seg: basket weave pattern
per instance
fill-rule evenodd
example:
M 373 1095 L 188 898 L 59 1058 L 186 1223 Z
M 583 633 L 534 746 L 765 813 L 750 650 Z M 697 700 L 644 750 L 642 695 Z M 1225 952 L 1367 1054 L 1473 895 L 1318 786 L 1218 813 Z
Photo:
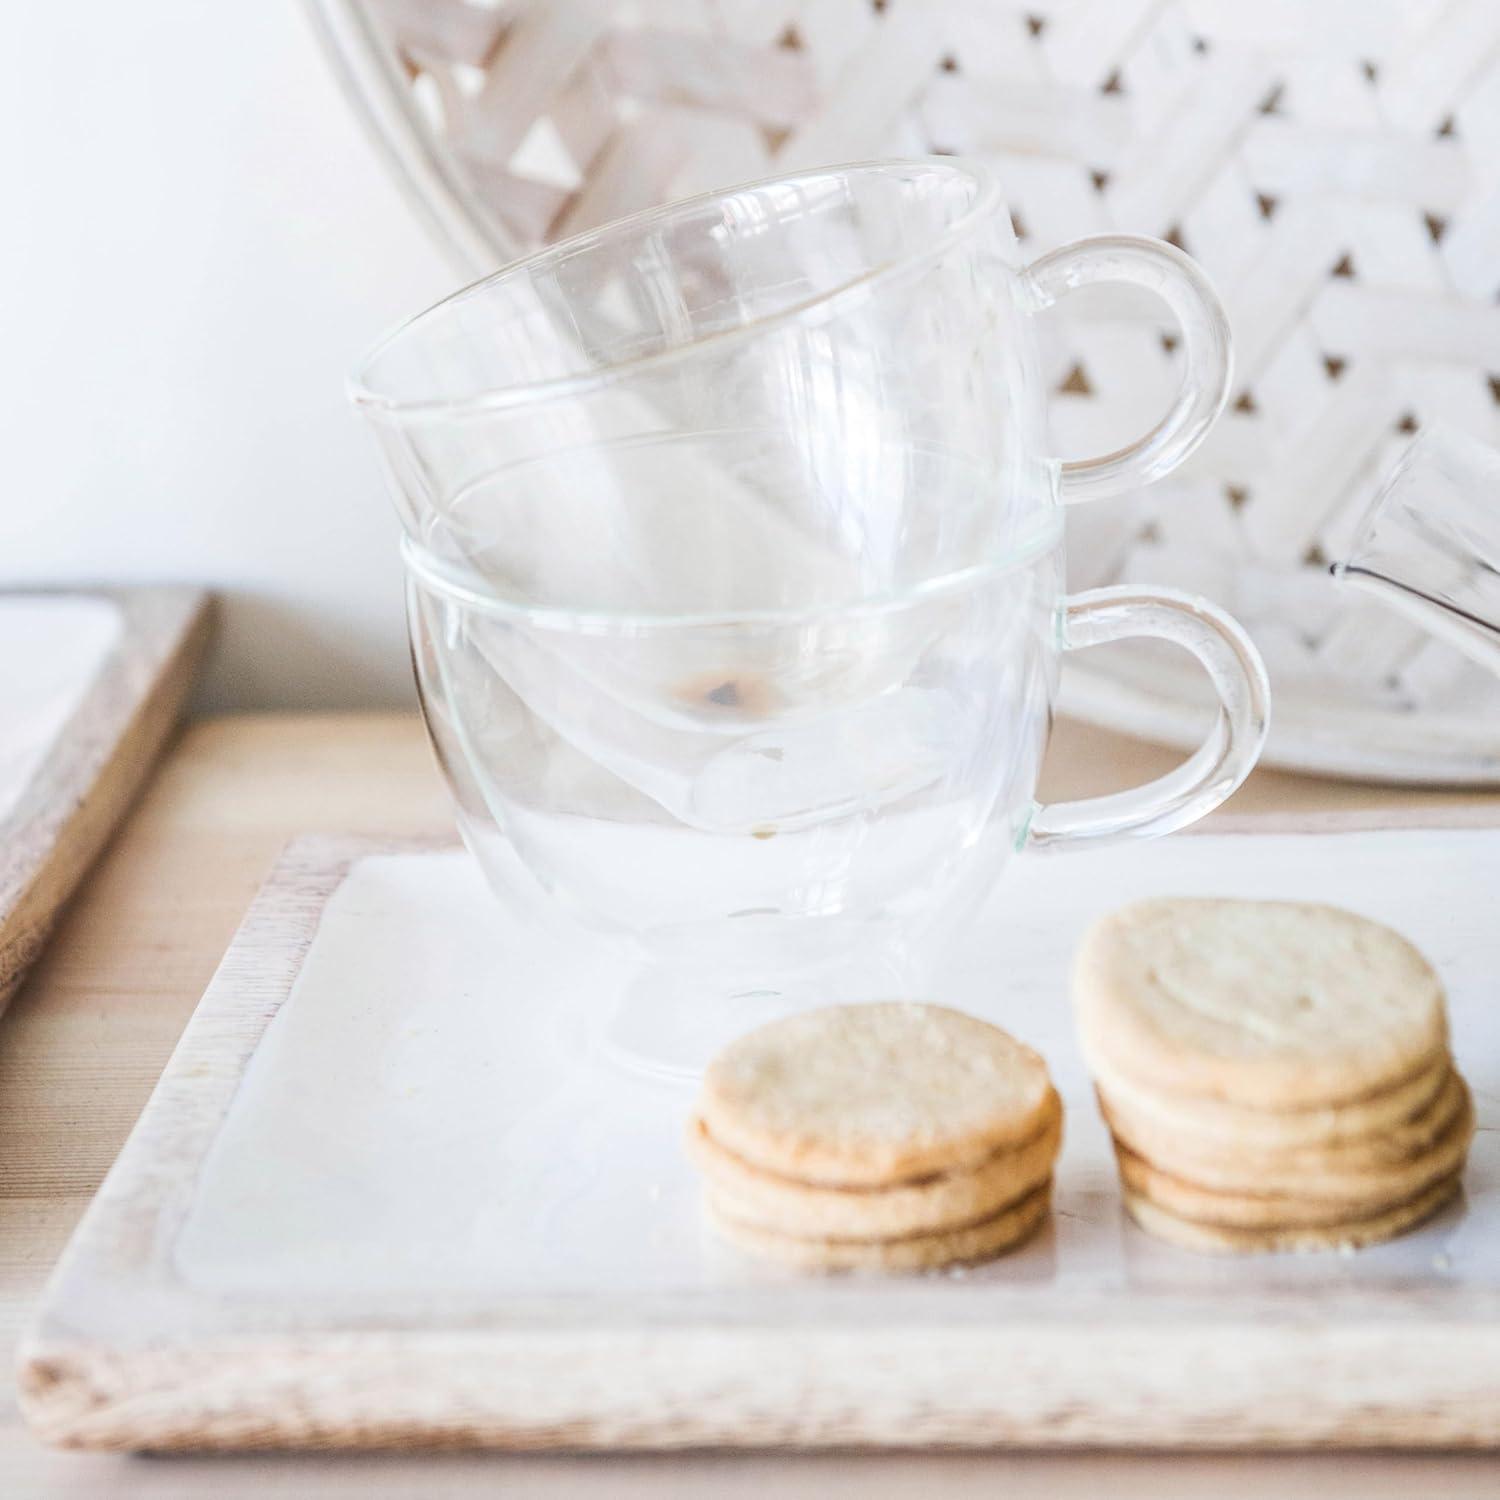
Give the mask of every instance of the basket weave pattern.
M 1349 606 L 1327 582 L 1326 566 L 1409 433 L 1436 418 L 1500 445 L 1500 3 L 1492 0 L 739 0 L 549 0 L 484 7 L 455 0 L 366 0 L 365 9 L 496 259 L 677 195 L 783 169 L 881 155 L 976 155 L 998 168 L 1024 248 L 1034 254 L 1072 237 L 1114 229 L 1163 235 L 1199 258 L 1222 291 L 1237 335 L 1237 378 L 1229 412 L 1191 463 L 1148 495 L 1081 513 L 1070 540 L 1074 582 L 1151 581 L 1190 587 L 1227 605 L 1253 630 L 1276 679 L 1378 709 L 1468 712 L 1496 690 L 1454 654 L 1370 605 Z M 1046 352 L 1056 439 L 1065 453 L 1097 452 L 1139 432 L 1162 412 L 1175 385 L 1173 336 L 1145 308 L 1099 299 L 1055 327 Z

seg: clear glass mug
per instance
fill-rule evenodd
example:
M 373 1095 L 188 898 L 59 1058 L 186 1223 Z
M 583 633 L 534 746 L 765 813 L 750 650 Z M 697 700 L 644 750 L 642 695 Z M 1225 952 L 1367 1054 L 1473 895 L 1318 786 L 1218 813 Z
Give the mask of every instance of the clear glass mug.
M 1269 690 L 1257 654 L 1239 628 L 1208 604 L 1166 590 L 1114 589 L 1064 596 L 1062 504 L 1135 487 L 1168 472 L 1203 438 L 1229 387 L 1228 329 L 1214 295 L 1189 259 L 1160 242 L 1116 236 L 1076 243 L 1022 266 L 998 185 L 981 167 L 947 160 L 831 168 L 700 197 L 613 223 L 509 266 L 415 319 L 380 344 L 355 376 L 353 398 L 376 432 L 403 519 L 414 659 L 430 732 L 457 799 L 462 832 L 507 905 L 556 913 L 628 939 L 648 961 L 630 1046 L 662 1056 L 713 996 L 830 1000 L 915 984 L 932 938 L 971 914 L 1013 851 L 1165 833 L 1203 816 L 1244 780 L 1264 740 Z M 1062 652 L 1137 635 L 1177 642 L 1205 665 L 1222 705 L 1209 739 L 1179 771 L 1128 793 L 1039 808 L 1033 799 Z M 1047 453 L 1031 318 L 1071 289 L 1107 280 L 1155 290 L 1180 322 L 1186 356 L 1182 391 L 1164 420 L 1136 443 L 1106 457 L 1063 464 Z

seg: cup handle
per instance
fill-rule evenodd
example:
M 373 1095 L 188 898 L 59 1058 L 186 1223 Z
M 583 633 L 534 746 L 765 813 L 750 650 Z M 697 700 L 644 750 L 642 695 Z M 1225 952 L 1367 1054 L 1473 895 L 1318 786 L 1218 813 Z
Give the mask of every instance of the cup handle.
M 1071 651 L 1131 637 L 1157 638 L 1185 647 L 1204 666 L 1217 693 L 1220 708 L 1207 739 L 1186 762 L 1161 778 L 1127 791 L 1033 808 L 1026 844 L 1035 849 L 1098 845 L 1126 839 L 1158 836 L 1191 824 L 1221 804 L 1240 786 L 1256 762 L 1265 740 L 1269 718 L 1269 682 L 1258 651 L 1234 619 L 1202 600 L 1176 590 L 1119 586 L 1087 591 L 1064 600 L 1059 621 L 1059 649 Z
M 1233 375 L 1229 319 L 1205 274 L 1192 259 L 1164 241 L 1134 235 L 1102 235 L 1074 241 L 1036 259 L 1022 275 L 1032 311 L 1046 309 L 1071 290 L 1102 283 L 1125 283 L 1153 291 L 1166 303 L 1181 329 L 1185 363 L 1182 383 L 1168 414 L 1145 436 L 1113 453 L 1093 458 L 1061 462 L 1058 494 L 1064 503 L 1094 499 L 1147 485 L 1169 473 L 1198 446 L 1225 404 Z

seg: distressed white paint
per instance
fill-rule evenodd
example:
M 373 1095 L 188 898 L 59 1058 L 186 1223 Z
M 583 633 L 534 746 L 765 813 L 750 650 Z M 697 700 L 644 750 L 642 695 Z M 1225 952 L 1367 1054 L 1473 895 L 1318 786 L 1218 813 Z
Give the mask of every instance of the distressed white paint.
M 209 603 L 200 592 L 185 588 L 104 589 L 76 595 L 0 594 L 0 1010 L 5 1005 L 44 943 L 64 903 L 126 809 L 173 726 L 208 637 Z
M 1500 1021 L 1493 1005 L 1493 890 L 1500 871 L 1500 829 L 1208 836 L 1022 864 L 932 993 L 998 1020 L 1045 1052 L 1069 1110 L 1052 1224 L 1023 1251 L 980 1269 L 913 1278 L 808 1278 L 742 1258 L 703 1230 L 678 1138 L 691 1093 L 618 1070 L 596 1045 L 622 977 L 586 946 L 547 957 L 496 911 L 464 855 L 323 844 L 297 846 L 257 902 L 133 1136 L 65 1256 L 23 1357 L 23 1405 L 44 1435 L 93 1446 L 370 1445 L 432 1440 L 529 1445 L 866 1443 L 1437 1443 L 1500 1438 L 1500 1134 Z M 1413 1236 L 1361 1254 L 1219 1260 L 1165 1247 L 1129 1226 L 1070 1027 L 1066 962 L 1087 920 L 1129 896 L 1182 892 L 1332 899 L 1400 926 L 1428 951 L 1450 987 L 1456 1055 L 1473 1084 L 1482 1123 L 1461 1201 Z
M 122 619 L 118 606 L 109 599 L 83 595 L 15 595 L 0 596 L 0 823 L 14 809 L 121 635 Z
M 270 1298 L 416 1293 L 429 1286 L 523 1293 L 753 1288 L 770 1276 L 704 1239 L 696 1211 L 697 1185 L 678 1142 L 692 1090 L 642 1081 L 590 1048 L 615 1002 L 616 979 L 597 955 L 574 952 L 558 968 L 503 920 L 466 854 L 376 858 L 359 863 L 330 901 L 292 996 L 266 1034 L 217 1143 L 176 1253 L 180 1271 L 195 1287 Z M 1496 1188 L 1429 1231 L 1347 1263 L 1331 1257 L 1238 1263 L 1196 1260 L 1125 1230 L 1114 1191 L 1114 1164 L 1073 1039 L 1066 990 L 1070 955 L 1085 923 L 1127 897 L 1184 892 L 1333 899 L 1408 931 L 1437 961 L 1453 991 L 1458 1052 L 1486 1111 L 1500 1103 L 1500 1015 L 1491 1004 L 1493 891 L 1500 878 L 1500 832 L 1186 838 L 1019 866 L 937 996 L 1001 1023 L 1045 1052 L 1068 1107 L 1067 1144 L 1058 1170 L 1056 1231 L 1016 1257 L 972 1274 L 974 1281 L 1039 1281 L 1055 1289 L 1115 1287 L 1132 1278 L 1162 1285 L 1341 1286 L 1402 1276 L 1430 1280 L 1433 1254 L 1446 1253 L 1452 1280 L 1500 1280 L 1500 1140 L 1481 1133 L 1475 1180 Z

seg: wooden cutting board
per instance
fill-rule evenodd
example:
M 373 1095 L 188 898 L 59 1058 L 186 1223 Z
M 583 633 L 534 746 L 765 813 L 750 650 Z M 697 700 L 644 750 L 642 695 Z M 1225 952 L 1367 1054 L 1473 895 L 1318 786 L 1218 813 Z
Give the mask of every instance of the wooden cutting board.
M 0 590 L 0 1010 L 5 1006 L 43 945 L 63 904 L 124 813 L 174 725 L 209 635 L 208 596 L 199 590 L 182 586 L 69 590 Z
M 466 854 L 425 842 L 305 841 L 291 847 L 248 914 L 146 1110 L 59 1266 L 23 1351 L 20 1392 L 26 1417 L 47 1441 L 98 1448 L 356 1447 L 422 1443 L 531 1447 L 850 1445 L 1441 1446 L 1500 1442 L 1500 1013 L 1493 1003 L 1500 832 L 1457 814 L 1451 827 L 1372 828 L 1370 818 L 1324 817 L 1027 862 L 936 981 L 935 995 L 1001 1022 L 1045 1053 L 1068 1111 L 1052 1224 L 1031 1245 L 989 1266 L 923 1277 L 811 1279 L 741 1258 L 706 1232 L 678 1139 L 692 1090 L 621 1070 L 596 1044 L 625 975 L 603 949 L 548 950 L 495 906 Z M 1173 891 L 1330 899 L 1403 927 L 1432 957 L 1450 987 L 1455 1052 L 1474 1089 L 1481 1122 L 1462 1202 L 1402 1241 L 1350 1256 L 1198 1257 L 1148 1239 L 1124 1218 L 1107 1141 L 1071 1031 L 1066 963 L 1083 925 L 1121 899 Z

